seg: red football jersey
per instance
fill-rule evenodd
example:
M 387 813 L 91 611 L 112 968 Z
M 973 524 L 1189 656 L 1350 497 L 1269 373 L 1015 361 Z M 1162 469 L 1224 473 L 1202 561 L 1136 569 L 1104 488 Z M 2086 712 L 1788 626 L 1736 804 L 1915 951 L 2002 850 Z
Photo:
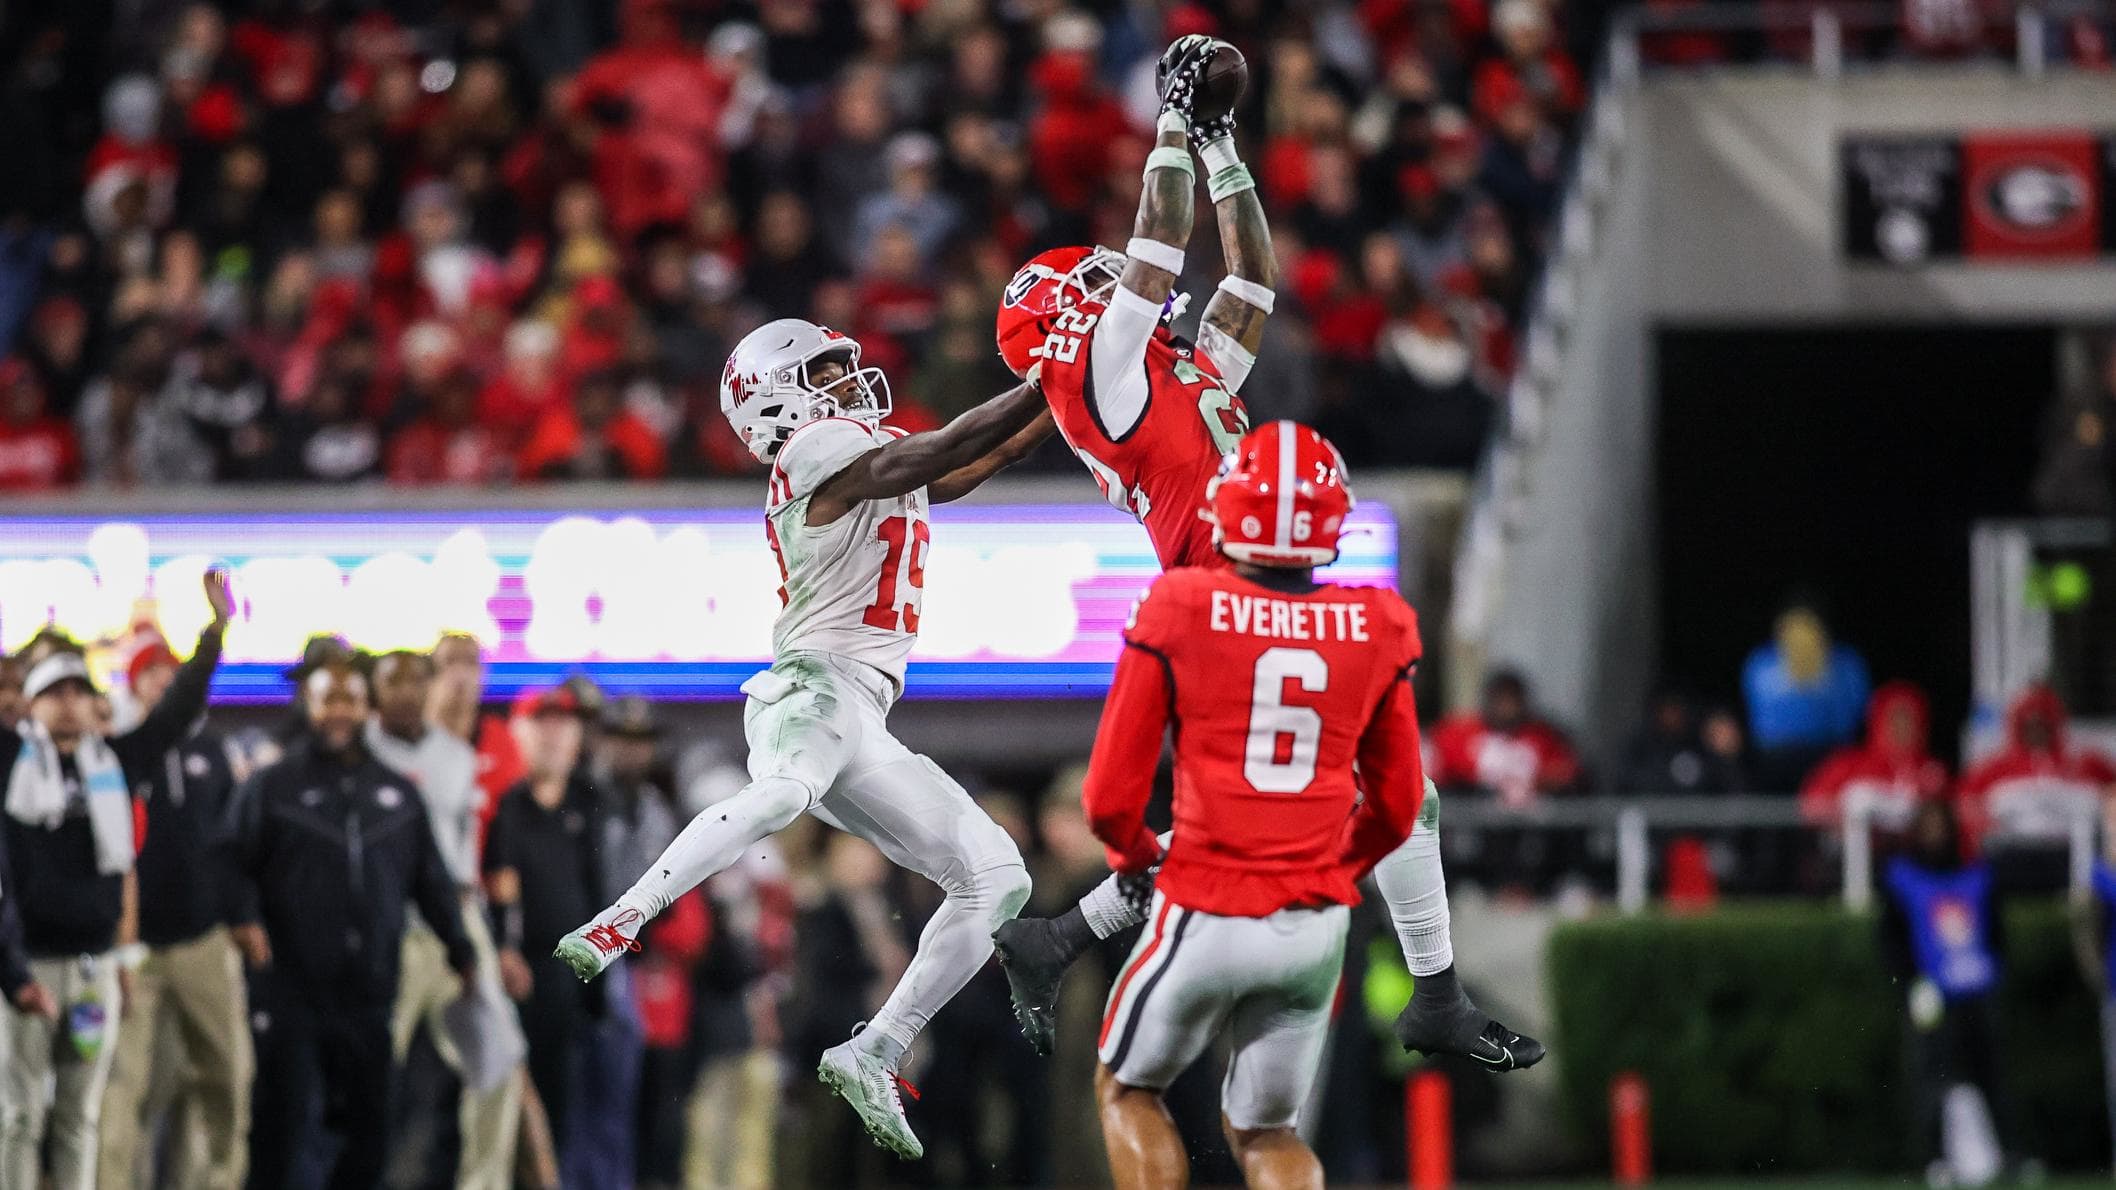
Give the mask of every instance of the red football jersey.
M 1046 347 L 1039 379 L 1060 433 L 1096 479 L 1110 503 L 1145 524 L 1163 570 L 1195 565 L 1223 565 L 1212 545 L 1210 526 L 1200 519 L 1206 484 L 1216 473 L 1221 457 L 1249 431 L 1247 412 L 1208 359 L 1164 330 L 1157 330 L 1147 344 L 1143 362 L 1149 386 L 1146 408 L 1137 425 L 1120 439 L 1107 433 L 1089 397 L 1092 332 L 1106 308 L 1102 302 L 1087 302 L 1067 312 Z
M 1224 916 L 1263 916 L 1291 906 L 1357 903 L 1356 880 L 1409 835 L 1422 797 L 1423 777 L 1410 672 L 1421 654 L 1414 612 L 1389 589 L 1322 585 L 1301 595 L 1276 591 L 1226 569 L 1185 568 L 1167 572 L 1151 586 L 1135 612 L 1100 724 L 1083 796 L 1090 825 L 1107 846 L 1112 868 L 1134 873 L 1162 861 L 1156 887 L 1178 905 Z M 1164 860 L 1144 817 L 1164 731 L 1175 726 L 1174 839 Z

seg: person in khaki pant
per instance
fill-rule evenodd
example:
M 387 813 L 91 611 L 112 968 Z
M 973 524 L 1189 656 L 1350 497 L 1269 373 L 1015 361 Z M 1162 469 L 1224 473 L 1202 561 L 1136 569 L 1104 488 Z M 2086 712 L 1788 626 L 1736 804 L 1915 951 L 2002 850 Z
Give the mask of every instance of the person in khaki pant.
M 144 1183 L 233 1190 L 245 1176 L 254 1060 L 242 963 L 225 924 L 234 906 L 224 835 L 227 803 L 237 779 L 224 740 L 198 722 L 180 742 L 134 775 L 134 793 L 146 807 L 148 831 L 136 865 L 140 889 L 139 934 L 147 955 L 137 968 L 102 1107 L 98 1184 L 105 1190 L 129 1190 Z M 176 672 L 176 657 L 156 643 L 137 652 L 128 670 L 129 687 L 143 714 L 160 704 Z M 151 1177 L 151 1108 L 167 1105 L 179 1130 L 170 1151 L 173 1165 L 160 1180 Z M 179 1069 L 156 1071 L 156 1054 L 167 1053 L 171 1035 L 183 1059 Z M 150 1093 L 170 1082 L 176 1082 L 175 1097 Z
M 391 1019 L 393 1057 L 401 1068 L 420 1025 L 424 1025 L 445 1063 L 464 1080 L 459 1110 L 462 1145 L 455 1185 L 461 1190 L 503 1190 L 512 1185 L 521 1111 L 521 1080 L 510 1071 L 503 1074 L 486 1054 L 472 1061 L 465 1048 L 512 1053 L 518 1067 L 522 1048 L 512 1006 L 500 990 L 498 961 L 476 890 L 476 817 L 481 800 L 475 751 L 463 740 L 429 723 L 426 712 L 436 671 L 430 655 L 397 650 L 377 658 L 374 665 L 375 714 L 366 725 L 365 740 L 372 755 L 411 780 L 425 803 L 438 848 L 462 897 L 464 931 L 476 955 L 478 989 L 484 1009 L 452 1023 L 450 1015 L 465 990 L 438 937 L 422 922 L 411 923 L 402 940 L 400 979 Z M 465 1021 L 477 1037 L 464 1038 Z
M 113 1058 L 125 1031 L 120 1012 L 131 980 L 119 955 L 137 939 L 138 897 L 136 862 L 142 806 L 132 798 L 132 785 L 182 740 L 205 710 L 208 689 L 233 607 L 224 571 L 210 570 L 202 582 L 211 617 L 191 658 L 176 671 L 160 701 L 131 730 L 105 735 L 93 673 L 78 650 L 56 643 L 24 679 L 32 716 L 16 733 L 0 733 L 0 771 L 5 771 L 4 841 L 33 977 L 56 995 L 57 1022 L 13 1007 L 2 1013 L 10 1048 L 0 1122 L 0 1186 L 36 1186 L 43 1166 L 56 1190 L 87 1190 L 96 1183 L 103 1098 Z

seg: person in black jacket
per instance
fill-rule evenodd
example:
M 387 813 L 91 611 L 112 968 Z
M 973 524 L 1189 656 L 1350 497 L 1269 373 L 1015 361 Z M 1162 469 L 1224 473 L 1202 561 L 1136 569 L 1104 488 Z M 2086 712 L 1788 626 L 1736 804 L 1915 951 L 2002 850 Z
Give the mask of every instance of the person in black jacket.
M 200 717 L 174 745 L 132 777 L 134 794 L 145 805 L 148 828 L 137 861 L 139 941 L 148 951 L 137 971 L 103 1107 L 99 1167 L 103 1186 L 137 1186 L 139 1160 L 155 1130 L 145 1116 L 159 1043 L 173 1042 L 185 1058 L 181 1110 L 169 1113 L 177 1132 L 168 1179 L 180 1185 L 240 1186 L 246 1165 L 250 1091 L 254 1068 L 247 999 L 240 963 L 228 930 L 236 905 L 233 871 L 224 835 L 235 776 L 226 741 Z M 140 708 L 150 713 L 167 695 L 177 672 L 177 657 L 157 641 L 137 651 L 128 667 L 128 685 Z
M 36 1185 L 49 1123 L 50 1175 L 58 1186 L 86 1185 L 94 1180 L 100 1113 L 130 973 L 122 968 L 119 948 L 134 941 L 133 870 L 137 841 L 132 779 L 157 763 L 202 713 L 232 606 L 224 572 L 210 571 L 203 582 L 212 618 L 158 706 L 130 731 L 106 737 L 96 730 L 98 692 L 84 656 L 57 636 L 48 638 L 24 681 L 31 713 L 15 733 L 0 732 L 0 779 L 5 781 L 5 847 L 33 976 L 58 999 L 60 1021 L 11 1008 L 5 1012 L 8 1049 L 5 1095 L 8 1109 L 0 1118 L 0 1185 Z
M 320 1083 L 324 1125 L 343 1140 L 327 1184 L 340 1190 L 379 1185 L 389 1148 L 390 1026 L 408 903 L 414 901 L 466 983 L 475 976 L 475 956 L 463 928 L 460 902 L 426 817 L 423 801 L 407 779 L 374 758 L 363 741 L 370 699 L 365 676 L 344 661 L 331 661 L 312 671 L 302 684 L 309 731 L 280 761 L 250 777 L 236 794 L 233 829 L 237 867 L 245 877 L 243 917 L 253 908 L 259 925 L 237 926 L 236 941 L 258 973 L 251 991 L 259 1060 L 251 1136 L 251 1187 L 276 1190 L 289 1186 L 308 1131 L 307 1108 Z

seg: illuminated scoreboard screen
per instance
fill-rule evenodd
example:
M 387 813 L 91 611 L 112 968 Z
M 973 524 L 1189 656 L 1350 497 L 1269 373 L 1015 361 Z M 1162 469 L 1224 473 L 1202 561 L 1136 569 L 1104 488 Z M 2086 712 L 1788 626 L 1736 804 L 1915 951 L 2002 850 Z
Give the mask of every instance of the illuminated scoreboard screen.
M 212 562 L 230 567 L 240 608 L 213 693 L 227 702 L 277 702 L 289 693 L 283 674 L 312 633 L 336 632 L 364 649 L 429 648 L 443 630 L 466 630 L 484 641 L 490 697 L 585 672 L 610 691 L 670 699 L 733 698 L 740 683 L 769 660 L 780 578 L 756 509 L 671 507 L 582 512 L 530 509 L 0 518 L 0 644 L 12 651 L 49 622 L 85 639 L 115 639 L 139 616 L 155 617 L 181 652 L 207 617 L 198 576 Z M 938 507 L 926 562 L 920 636 L 907 679 L 910 697 L 1093 697 L 1105 692 L 1129 607 L 1158 570 L 1148 540 L 1138 524 L 1103 504 L 980 504 Z M 1335 582 L 1396 585 L 1398 529 L 1387 507 L 1358 508 L 1341 560 L 1326 573 Z

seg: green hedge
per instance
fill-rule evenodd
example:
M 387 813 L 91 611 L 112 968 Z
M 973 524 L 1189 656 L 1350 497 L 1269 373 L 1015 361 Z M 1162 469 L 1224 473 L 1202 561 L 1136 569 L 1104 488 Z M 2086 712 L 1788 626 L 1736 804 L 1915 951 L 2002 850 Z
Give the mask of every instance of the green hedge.
M 1638 1070 L 1651 1086 L 1656 1166 L 1669 1173 L 1722 1174 L 1913 1169 L 1917 1150 L 1907 1132 L 1902 994 L 1880 970 L 1875 920 L 1831 907 L 1774 904 L 1732 906 L 1705 915 L 1610 918 L 1565 925 L 1552 934 L 1548 954 L 1555 1011 L 1555 1052 L 1573 1125 L 1606 1147 L 1608 1081 L 1618 1070 Z M 2096 1010 L 2072 960 L 2062 906 L 2039 902 L 2008 907 L 2009 961 L 2001 1017 L 2010 1112 L 2023 1148 L 2063 1167 L 2106 1167 L 2109 1155 Z

